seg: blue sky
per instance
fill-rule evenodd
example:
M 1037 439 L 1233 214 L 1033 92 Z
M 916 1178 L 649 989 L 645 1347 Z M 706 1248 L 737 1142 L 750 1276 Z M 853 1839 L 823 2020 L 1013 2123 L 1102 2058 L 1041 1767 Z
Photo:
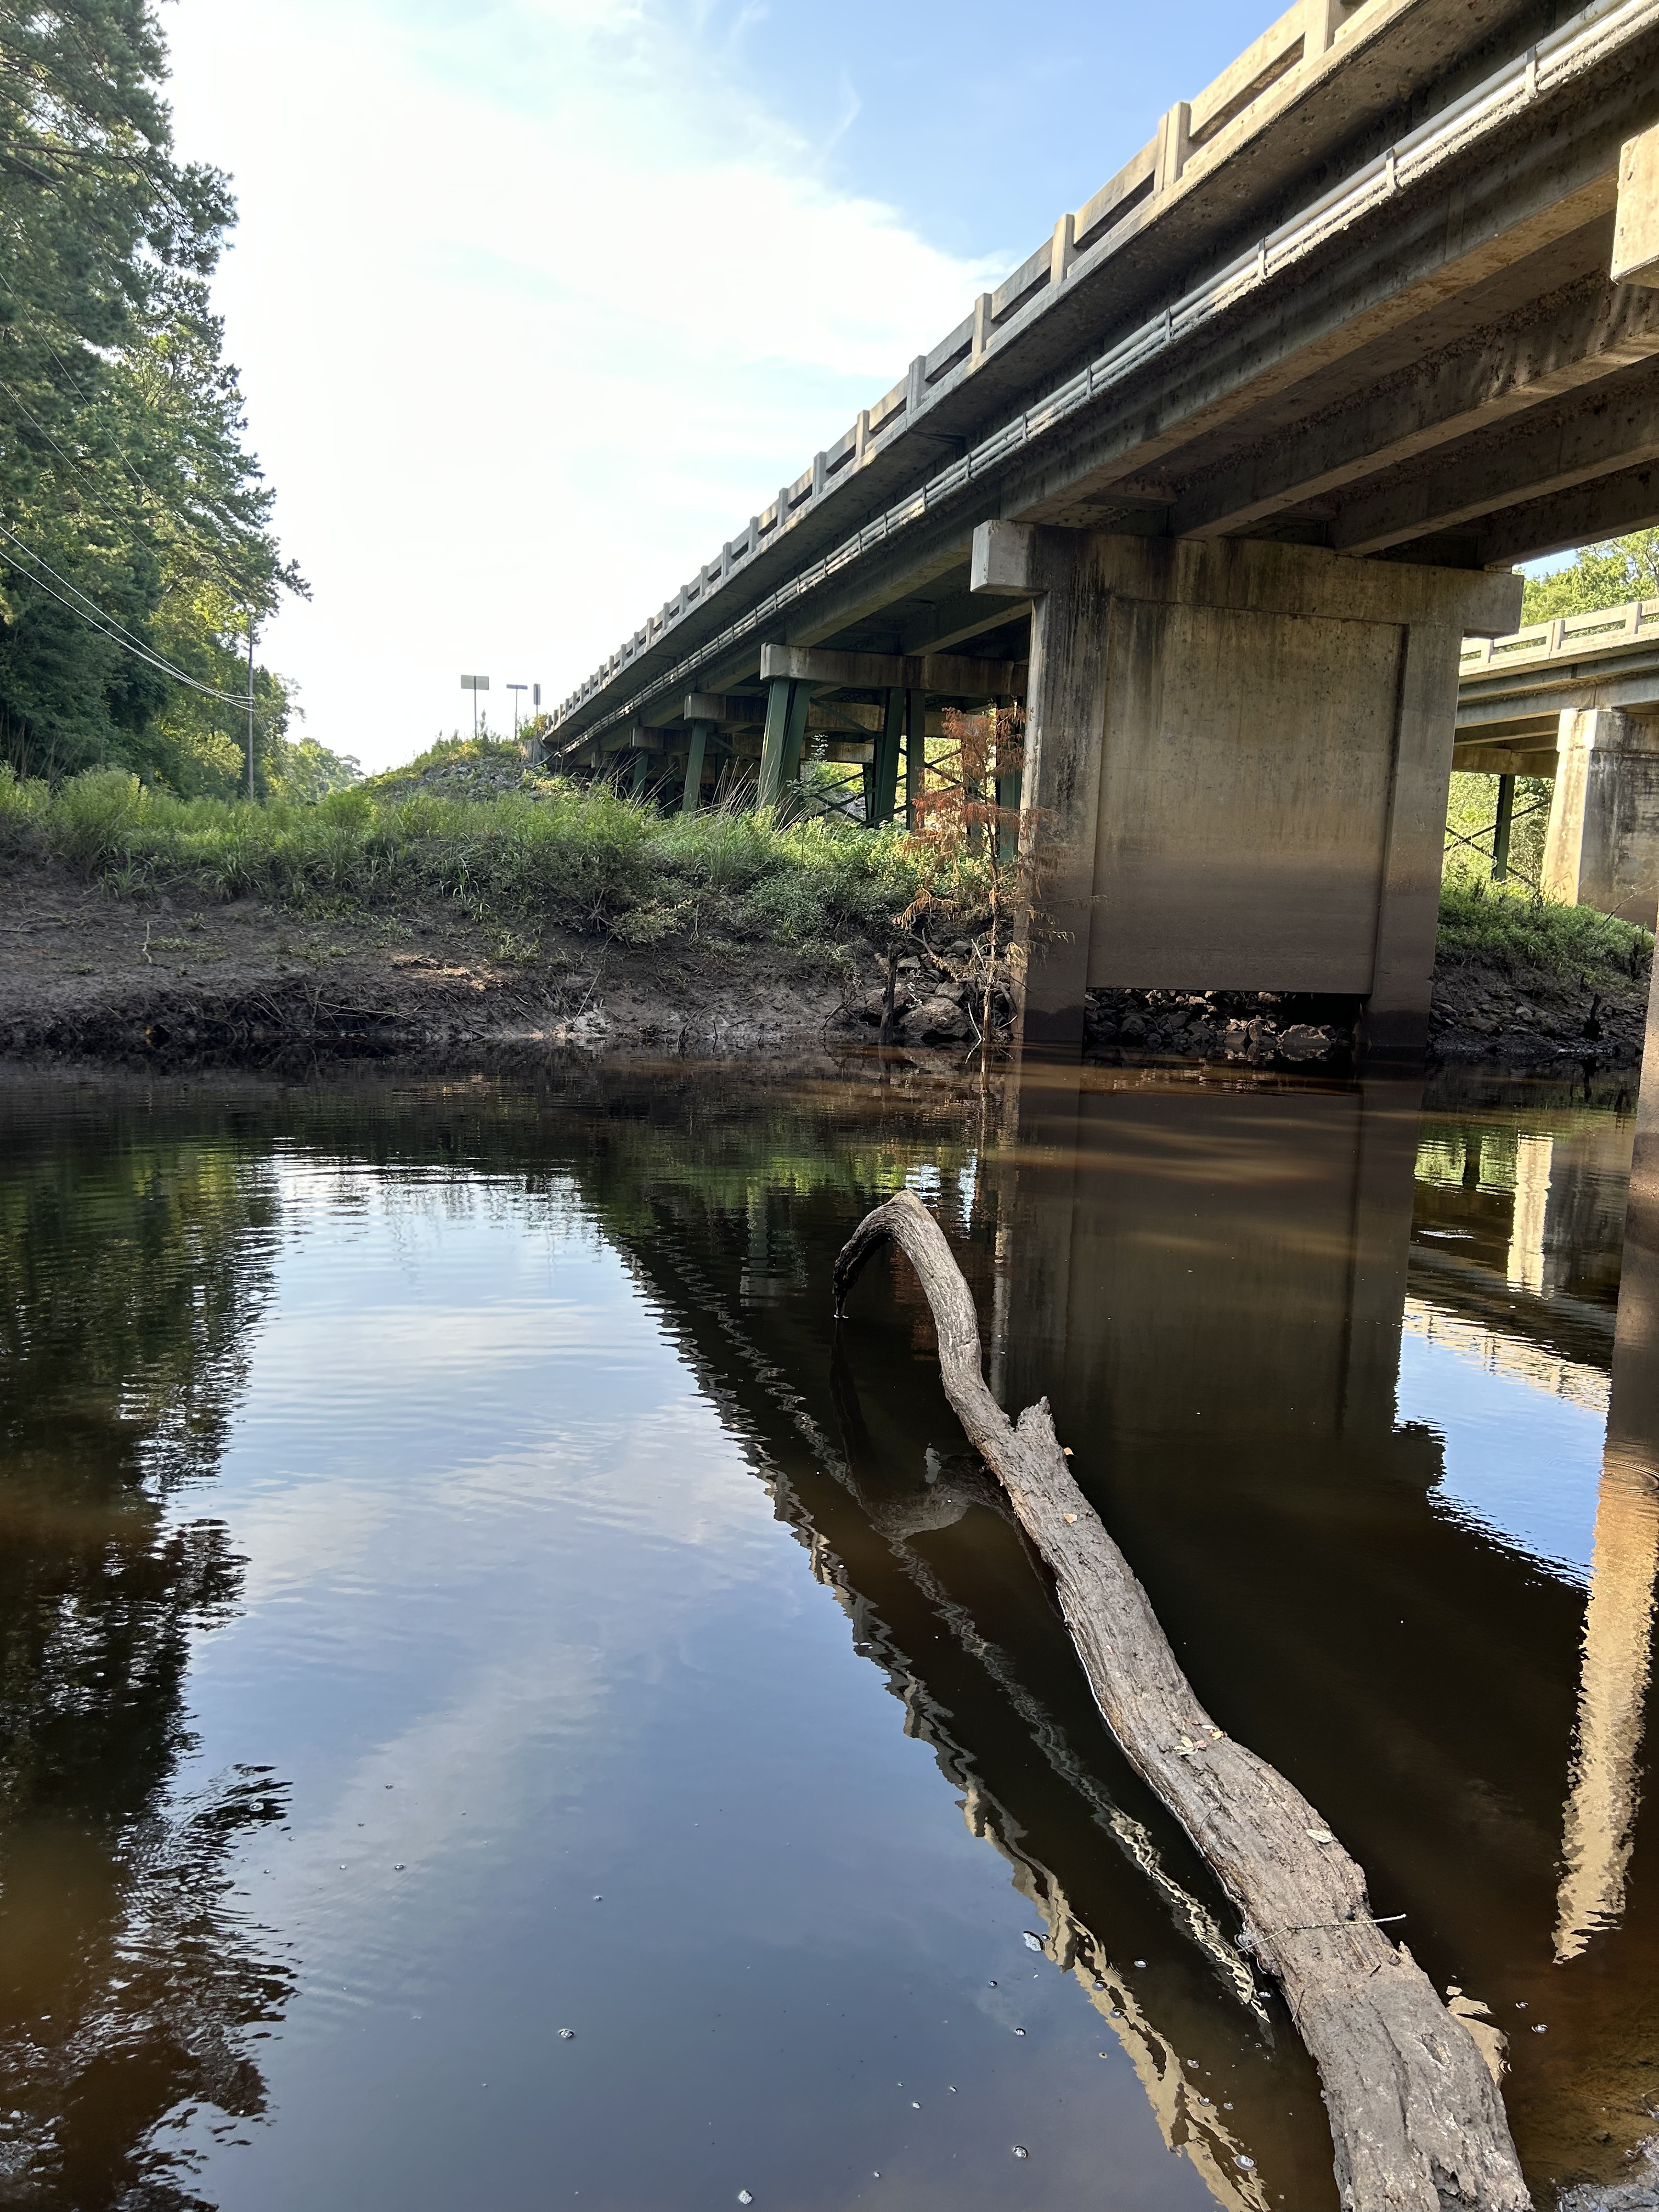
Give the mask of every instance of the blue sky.
M 1200 88 L 1271 19 L 1247 0 L 1195 0 L 1173 12 L 1063 0 L 1032 15 L 973 1 L 499 0 L 177 0 L 167 10 L 180 148 L 232 173 L 243 214 L 217 287 L 230 356 L 243 371 L 251 438 L 278 491 L 277 526 L 314 587 L 265 640 L 265 658 L 297 680 L 309 732 L 378 767 L 467 720 L 460 672 L 489 672 L 498 721 L 515 679 L 558 698 L 963 313 L 978 288 L 999 278 L 1149 137 L 1163 108 Z

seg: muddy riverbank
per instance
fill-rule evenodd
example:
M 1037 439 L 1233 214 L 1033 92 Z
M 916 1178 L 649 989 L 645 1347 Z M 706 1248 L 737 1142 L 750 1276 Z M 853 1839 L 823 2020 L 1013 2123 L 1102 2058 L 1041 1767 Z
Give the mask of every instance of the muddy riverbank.
M 761 1051 L 817 1037 L 848 999 L 850 965 L 845 957 L 762 945 L 744 953 L 739 971 L 727 955 L 690 945 L 644 947 L 544 927 L 532 939 L 473 918 L 453 901 L 437 900 L 384 914 L 316 902 L 299 915 L 251 897 L 217 905 L 161 896 L 141 902 L 111 896 L 55 868 L 28 869 L 13 876 L 0 921 L 0 1049 L 67 1051 L 100 1057 L 179 1048 L 256 1049 L 292 1042 L 364 1041 L 391 1050 L 518 1039 L 589 1044 L 682 1043 L 724 1051 Z
M 475 916 L 453 900 L 436 898 L 384 912 L 319 900 L 298 914 L 252 896 L 221 904 L 167 896 L 118 897 L 55 866 L 27 866 L 12 874 L 0 923 L 0 1050 L 115 1056 L 180 1050 L 233 1053 L 298 1042 L 364 1042 L 393 1052 L 514 1041 L 761 1055 L 831 1037 L 871 1042 L 880 1033 L 886 954 L 862 935 L 838 943 L 713 945 L 678 936 L 647 945 L 544 926 L 532 934 Z M 1519 1066 L 1582 1061 L 1620 1066 L 1640 1060 L 1648 978 L 1610 981 L 1443 951 L 1435 981 L 1430 1045 L 1437 1058 Z M 1338 1071 L 1353 1063 L 1359 1002 L 1311 994 L 1109 991 L 1091 994 L 1090 1049 L 1105 1056 L 1198 1059 Z M 983 946 L 918 935 L 902 953 L 896 979 L 892 1041 L 904 1046 L 959 1052 L 976 1046 L 984 1020 Z M 994 1025 L 1007 1012 L 994 994 Z

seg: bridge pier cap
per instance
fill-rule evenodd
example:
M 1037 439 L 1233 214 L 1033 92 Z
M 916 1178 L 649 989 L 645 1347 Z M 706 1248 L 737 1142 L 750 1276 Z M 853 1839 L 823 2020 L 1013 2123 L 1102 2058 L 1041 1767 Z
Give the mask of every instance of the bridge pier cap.
M 1088 988 L 1328 992 L 1364 1000 L 1368 1049 L 1409 1059 L 1425 1043 L 1462 637 L 1506 635 L 1518 619 L 1522 579 L 1513 574 L 1347 558 L 1318 548 L 1263 541 L 1158 539 L 992 520 L 978 526 L 972 544 L 971 589 L 1033 602 L 1020 854 L 1032 891 L 1026 957 L 1025 1036 L 1033 1045 L 1080 1046 Z

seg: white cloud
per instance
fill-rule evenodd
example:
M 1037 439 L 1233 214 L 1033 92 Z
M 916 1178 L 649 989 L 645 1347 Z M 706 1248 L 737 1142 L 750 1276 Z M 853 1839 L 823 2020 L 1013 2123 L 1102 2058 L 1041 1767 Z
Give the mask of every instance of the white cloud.
M 563 694 L 957 318 L 986 273 L 933 249 L 880 204 L 829 190 L 800 137 L 722 76 L 720 43 L 644 0 L 510 0 L 459 19 L 416 0 L 185 0 L 170 15 L 180 146 L 233 172 L 243 219 L 218 285 L 231 356 L 243 368 L 252 440 L 279 494 L 278 527 L 313 584 L 315 601 L 280 617 L 266 657 L 299 678 L 313 734 L 383 765 L 471 713 L 457 684 L 462 668 L 489 672 L 498 719 L 505 680 L 540 680 L 550 700 Z

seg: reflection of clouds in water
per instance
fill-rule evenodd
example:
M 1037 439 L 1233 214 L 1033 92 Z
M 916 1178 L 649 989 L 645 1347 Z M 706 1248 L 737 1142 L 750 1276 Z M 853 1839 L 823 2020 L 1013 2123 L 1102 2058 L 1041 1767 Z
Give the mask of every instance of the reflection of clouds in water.
M 1515 1374 L 1496 1372 L 1468 1358 L 1455 1347 L 1407 1332 L 1402 1340 L 1397 1402 L 1399 1420 L 1427 1425 L 1444 1439 L 1445 1474 L 1434 1496 L 1437 1504 L 1576 1582 L 1589 1579 L 1605 1424 L 1604 1412 Z
M 301 1741 L 320 1766 L 295 1790 L 294 1832 L 255 1892 L 307 1956 L 337 1966 L 316 2006 L 351 2007 L 355 1980 L 400 1981 L 453 1947 L 455 1920 L 489 1910 L 496 1856 L 488 1846 L 580 1797 L 628 1728 L 623 1680 L 664 1667 L 684 1633 L 726 1607 L 731 1588 L 765 1574 L 781 1538 L 744 1462 L 617 1256 L 586 1241 L 560 1245 L 557 1296 L 526 1297 L 523 1277 L 545 1266 L 532 1238 L 465 1207 L 444 1224 L 445 1303 L 428 1304 L 399 1257 L 354 1223 L 318 1218 L 278 1263 L 287 1278 L 255 1353 L 245 1419 L 222 1479 L 223 1509 L 248 1563 L 244 1618 L 222 1650 L 200 1647 L 191 1687 L 208 1757 L 216 1733 L 246 1741 L 251 1718 Z
M 281 1862 L 275 1914 L 305 1958 L 325 1959 L 345 1978 L 313 1992 L 324 2018 L 338 2012 L 354 1979 L 418 1984 L 424 1969 L 453 1950 L 457 1917 L 489 1909 L 495 1883 L 496 1840 L 549 1814 L 549 1800 L 578 1800 L 587 1779 L 583 1744 L 609 1735 L 607 1655 L 544 1635 L 449 1684 L 445 1702 L 416 1717 L 345 1773 L 331 1801 L 295 1826 L 295 1844 Z
M 574 1549 L 592 1533 L 623 1532 L 647 1553 L 715 1547 L 720 1559 L 708 1572 L 716 1587 L 762 1569 L 743 1542 L 753 1520 L 751 1480 L 705 1401 L 688 1397 L 675 1404 L 643 1404 L 627 1419 L 594 1415 L 557 1422 L 548 1407 L 544 1429 L 533 1439 L 463 1463 L 412 1464 L 422 1443 L 430 1456 L 434 1439 L 416 1415 L 417 1436 L 405 1437 L 394 1425 L 376 1450 L 374 1473 L 292 1476 L 282 1488 L 267 1474 L 232 1505 L 237 1548 L 246 1553 L 245 1610 L 252 1613 L 277 1600 L 303 1599 L 308 1584 L 354 1583 L 354 1639 L 368 1645 L 387 1628 L 371 1611 L 376 1589 L 439 1589 L 473 1575 L 511 1583 L 527 1570 L 529 1549 L 514 1562 L 501 1558 L 500 1516 L 535 1516 L 558 1509 L 560 1545 Z M 610 1368 L 592 1375 L 586 1387 L 617 1380 Z M 636 1577 L 638 1559 L 606 1566 Z M 541 1540 L 526 1526 L 526 1548 Z M 464 1602 L 477 1601 L 469 1581 Z
M 349 1395 L 371 1388 L 377 1400 L 402 1385 L 417 1393 L 463 1372 L 470 1382 L 500 1370 L 560 1359 L 613 1342 L 614 1310 L 577 1303 L 566 1296 L 536 1301 L 502 1301 L 481 1309 L 423 1304 L 404 1309 L 386 1304 L 293 1316 L 271 1335 L 253 1378 L 248 1412 L 258 1415 L 261 1389 L 288 1416 L 295 1406 L 291 1393 L 331 1388 Z

